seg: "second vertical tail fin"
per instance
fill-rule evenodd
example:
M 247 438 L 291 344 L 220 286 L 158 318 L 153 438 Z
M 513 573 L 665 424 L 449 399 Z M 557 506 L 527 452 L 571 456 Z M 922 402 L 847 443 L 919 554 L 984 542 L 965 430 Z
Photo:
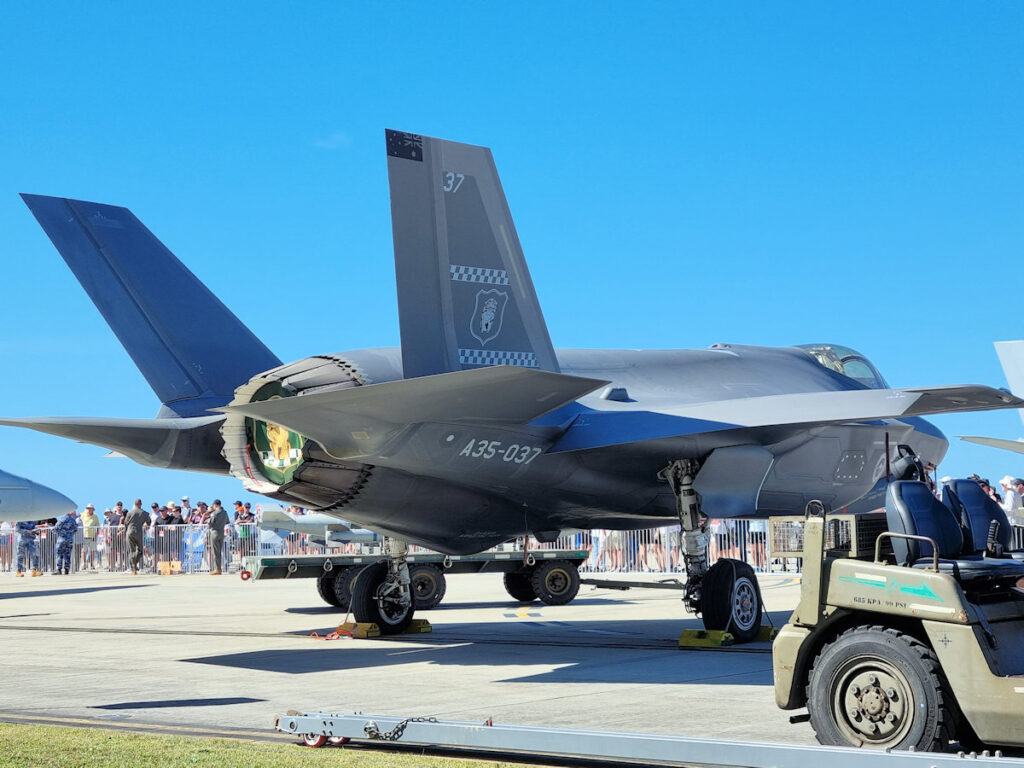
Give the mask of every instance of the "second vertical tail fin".
M 235 388 L 257 373 L 279 366 L 280 360 L 126 208 L 54 197 L 23 194 L 23 199 L 164 405 L 178 416 L 206 415 L 208 408 L 224 405 L 231 400 Z

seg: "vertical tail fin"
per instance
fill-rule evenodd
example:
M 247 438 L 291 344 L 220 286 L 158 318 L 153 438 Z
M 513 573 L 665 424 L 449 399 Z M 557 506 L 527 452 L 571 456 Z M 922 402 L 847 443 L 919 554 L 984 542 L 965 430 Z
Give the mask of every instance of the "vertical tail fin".
M 53 197 L 22 194 L 27 205 L 164 405 L 179 416 L 205 415 L 207 408 L 225 405 L 231 398 L 235 388 L 259 372 L 279 366 L 281 361 L 126 208 Z
M 995 342 L 994 345 L 1009 386 L 1011 392 L 1020 396 L 1024 395 L 1024 341 Z M 1024 421 L 1024 409 L 1019 411 L 1022 421 Z
M 408 378 L 493 365 L 514 365 L 558 372 L 557 362 L 490 149 L 389 130 L 386 138 L 404 375 Z

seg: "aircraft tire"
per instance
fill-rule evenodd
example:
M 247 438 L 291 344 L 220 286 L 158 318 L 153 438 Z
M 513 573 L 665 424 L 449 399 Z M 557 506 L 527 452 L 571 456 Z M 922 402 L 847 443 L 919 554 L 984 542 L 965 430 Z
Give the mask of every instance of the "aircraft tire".
M 577 568 L 570 562 L 566 560 L 552 560 L 538 563 L 533 570 L 531 581 L 534 591 L 541 601 L 548 605 L 564 605 L 572 601 L 578 593 L 580 585 L 580 579 Z
M 931 648 L 915 638 L 892 628 L 865 625 L 851 628 L 823 647 L 813 663 L 807 688 L 810 721 L 819 743 L 829 745 L 927 751 L 945 751 L 953 737 L 954 720 L 953 699 L 943 683 L 938 659 Z
M 434 608 L 442 602 L 446 592 L 446 580 L 444 575 L 438 567 L 428 563 L 410 565 L 410 574 L 415 608 L 419 610 L 428 610 Z
M 702 584 L 701 613 L 706 630 L 723 630 L 731 633 L 738 644 L 748 642 L 756 638 L 760 630 L 763 603 L 755 574 L 751 566 L 739 560 L 720 559 L 705 574 Z
M 382 634 L 387 635 L 401 633 L 410 625 L 414 614 L 414 606 L 403 606 L 398 602 L 379 597 L 380 590 L 385 586 L 388 573 L 388 562 L 382 561 L 364 567 L 358 574 L 352 587 L 351 610 L 356 622 L 377 624 Z
M 317 589 L 320 596 L 325 602 L 334 607 L 343 609 L 347 607 L 341 605 L 338 597 L 335 592 L 335 579 L 338 574 L 332 571 L 324 574 L 317 578 Z
M 342 610 L 348 611 L 351 601 L 353 584 L 360 571 L 367 566 L 348 566 L 348 567 L 338 570 L 333 581 L 333 587 L 337 603 L 334 603 Z
M 531 580 L 531 574 L 528 572 L 524 573 L 520 572 L 508 572 L 504 574 L 504 586 L 509 595 L 514 599 L 521 602 L 531 602 L 537 599 L 538 595 L 533 586 Z

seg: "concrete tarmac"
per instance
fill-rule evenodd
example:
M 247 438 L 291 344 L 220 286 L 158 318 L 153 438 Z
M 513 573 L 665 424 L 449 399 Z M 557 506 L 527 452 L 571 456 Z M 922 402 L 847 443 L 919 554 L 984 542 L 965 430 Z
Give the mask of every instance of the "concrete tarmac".
M 767 643 L 720 650 L 678 650 L 676 644 L 680 630 L 702 626 L 683 611 L 679 592 L 656 590 L 615 591 L 585 586 L 572 604 L 558 607 L 513 602 L 496 574 L 449 576 L 446 600 L 436 609 L 416 614 L 432 623 L 433 633 L 385 640 L 322 640 L 344 617 L 321 602 L 312 579 L 244 583 L 236 576 L 135 576 L 88 573 L 15 579 L 11 574 L 0 575 L 0 634 L 4 650 L 2 710 L 31 716 L 204 727 L 272 729 L 274 714 L 292 709 L 408 716 L 608 730 L 623 730 L 745 740 L 815 743 L 808 724 L 791 725 L 774 703 L 770 651 Z M 762 575 L 762 592 L 774 622 L 781 627 L 797 602 L 799 583 L 795 576 Z

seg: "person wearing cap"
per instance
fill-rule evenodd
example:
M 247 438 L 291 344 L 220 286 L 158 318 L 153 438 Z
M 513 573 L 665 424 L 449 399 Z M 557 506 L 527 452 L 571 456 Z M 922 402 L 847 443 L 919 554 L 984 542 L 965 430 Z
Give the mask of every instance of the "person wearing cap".
M 190 503 L 190 499 L 188 495 L 184 495 L 181 499 L 181 504 L 179 510 L 182 518 L 187 524 L 192 514 L 192 508 Z
M 158 507 L 158 517 L 153 521 L 151 531 L 154 541 L 154 570 L 159 571 L 159 562 L 169 559 L 170 540 L 171 536 L 168 526 L 172 525 L 169 513 L 174 504 L 173 500 L 166 506 Z
M 78 524 L 75 509 L 59 517 L 54 525 L 54 529 L 56 536 L 56 566 L 54 574 L 58 575 L 62 573 L 66 575 L 70 575 L 71 557 L 75 538 L 78 528 Z
M 1008 475 L 1000 480 L 1000 484 L 1003 490 L 1003 499 L 1001 505 L 1002 508 L 1010 519 L 1017 513 L 1015 512 L 1021 505 L 1021 495 L 1016 489 L 1017 479 Z
M 182 508 L 177 506 L 173 501 L 169 501 L 167 505 L 168 509 L 168 520 L 170 525 L 180 525 L 184 523 L 182 515 L 183 511 Z
M 98 529 L 101 523 L 92 504 L 87 504 L 81 518 L 82 528 L 82 569 L 95 570 L 95 562 L 97 551 L 97 537 Z
M 235 527 L 239 541 L 240 557 L 256 555 L 254 529 L 256 521 L 249 505 L 245 504 L 241 508 L 236 509 L 235 518 Z
M 208 519 L 209 535 L 210 563 L 210 575 L 222 575 L 225 530 L 230 524 L 230 519 L 227 512 L 222 508 L 220 499 L 215 499 L 212 504 L 211 512 Z

